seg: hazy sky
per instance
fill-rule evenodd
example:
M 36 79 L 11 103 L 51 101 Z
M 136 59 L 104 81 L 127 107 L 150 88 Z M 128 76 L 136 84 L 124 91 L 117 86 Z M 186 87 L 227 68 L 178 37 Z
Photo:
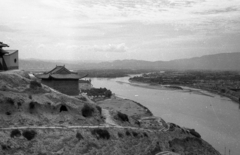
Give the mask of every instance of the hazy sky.
M 21 58 L 84 60 L 112 60 L 121 59 L 162 60 L 168 60 L 205 55 L 209 54 L 233 52 L 240 52 L 240 0 L 0 0 L 1 7 L 0 20 L 0 41 L 9 44 L 11 49 L 18 49 Z

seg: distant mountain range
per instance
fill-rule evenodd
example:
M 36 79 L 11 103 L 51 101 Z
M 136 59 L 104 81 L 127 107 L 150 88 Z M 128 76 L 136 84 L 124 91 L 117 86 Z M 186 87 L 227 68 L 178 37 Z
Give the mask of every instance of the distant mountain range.
M 110 62 L 90 62 L 78 61 L 80 62 L 72 61 L 65 61 L 61 60 L 57 61 L 48 61 L 32 59 L 24 59 L 20 60 L 20 69 L 40 71 L 47 70 L 51 69 L 57 65 L 63 65 L 65 64 L 67 68 L 75 70 L 104 69 L 129 69 L 140 70 L 138 69 L 145 70 L 223 70 L 240 71 L 240 53 L 220 53 L 222 54 L 206 55 L 201 57 L 197 57 L 186 59 L 182 59 L 167 61 L 156 61 L 130 60 L 118 60 Z

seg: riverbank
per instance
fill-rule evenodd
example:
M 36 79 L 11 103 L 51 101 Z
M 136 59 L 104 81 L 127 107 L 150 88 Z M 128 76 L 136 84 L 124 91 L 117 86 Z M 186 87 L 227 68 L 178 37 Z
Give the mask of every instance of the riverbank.
M 152 87 L 154 89 L 161 89 L 176 90 L 184 90 L 182 91 L 188 90 L 192 92 L 198 93 L 199 94 L 208 96 L 212 97 L 214 97 L 210 95 L 203 92 L 204 91 L 217 95 L 228 98 L 234 102 L 238 104 L 239 104 L 239 101 L 237 97 L 224 93 L 210 89 L 205 88 L 203 87 L 199 87 L 191 85 L 162 85 L 154 83 L 147 83 L 135 81 L 129 80 L 130 84 L 135 85 L 137 85 L 141 87 L 151 88 Z
M 148 108 L 153 114 L 155 116 L 163 118 L 167 122 L 172 122 L 181 126 L 196 129 L 196 131 L 200 133 L 205 140 L 207 141 L 224 154 L 224 148 L 231 149 L 231 154 L 236 154 L 240 151 L 239 146 L 240 145 L 239 140 L 240 139 L 239 134 L 239 119 L 240 114 L 238 109 L 238 105 L 227 98 L 219 96 L 209 92 L 203 90 L 199 90 L 196 88 L 180 90 L 174 89 L 168 89 L 163 87 L 155 86 L 150 86 L 147 84 L 128 83 L 129 76 L 124 78 L 108 79 L 93 79 L 92 84 L 96 87 L 106 87 L 116 94 L 123 98 L 132 100 L 142 104 Z
M 236 97 L 225 93 L 221 93 L 221 92 L 210 89 L 205 88 L 201 87 L 187 86 L 185 87 L 197 89 L 209 92 L 220 96 L 229 98 L 229 99 L 238 104 L 239 104 L 239 99 Z
M 142 117 L 146 117 L 153 116 L 152 112 L 146 107 L 139 103 L 135 101 L 129 99 L 125 99 L 115 95 L 114 95 L 109 99 L 101 100 L 96 102 L 96 104 L 103 108 L 105 108 L 111 110 L 116 110 L 133 117 L 137 119 L 141 118 Z

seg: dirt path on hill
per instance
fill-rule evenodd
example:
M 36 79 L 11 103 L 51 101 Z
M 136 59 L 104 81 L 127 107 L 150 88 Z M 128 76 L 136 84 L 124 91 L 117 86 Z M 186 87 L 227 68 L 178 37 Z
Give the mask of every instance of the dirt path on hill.
M 141 131 L 156 132 L 165 132 L 169 130 L 165 128 L 163 129 L 157 130 L 151 129 L 147 129 L 134 127 L 118 126 L 109 126 L 109 124 L 104 124 L 106 125 L 92 126 L 26 126 L 16 127 L 0 128 L 0 130 L 6 130 L 23 129 L 86 129 L 103 128 L 111 128 L 128 129 L 137 130 Z
M 110 125 L 117 126 L 119 125 L 112 119 L 112 118 L 110 114 L 109 110 L 105 109 L 102 109 L 102 114 L 105 118 L 105 123 Z

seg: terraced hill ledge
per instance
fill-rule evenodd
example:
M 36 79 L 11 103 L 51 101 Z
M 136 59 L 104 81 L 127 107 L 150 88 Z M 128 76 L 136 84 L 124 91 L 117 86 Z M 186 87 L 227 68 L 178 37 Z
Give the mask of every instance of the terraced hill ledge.
M 113 108 L 106 107 L 107 104 L 101 107 L 94 103 L 89 101 L 83 101 L 75 97 L 68 96 L 60 93 L 38 82 L 31 80 L 26 72 L 21 71 L 0 72 L 0 154 L 25 155 L 75 155 L 79 154 L 84 155 L 154 155 L 166 154 L 173 155 L 179 154 L 184 155 L 192 154 L 215 155 L 221 155 L 213 147 L 203 140 L 199 134 L 194 130 L 181 127 L 172 123 L 166 123 L 163 119 L 148 115 L 138 116 L 128 115 L 121 111 L 120 112 Z M 130 102 L 123 99 L 122 102 Z

